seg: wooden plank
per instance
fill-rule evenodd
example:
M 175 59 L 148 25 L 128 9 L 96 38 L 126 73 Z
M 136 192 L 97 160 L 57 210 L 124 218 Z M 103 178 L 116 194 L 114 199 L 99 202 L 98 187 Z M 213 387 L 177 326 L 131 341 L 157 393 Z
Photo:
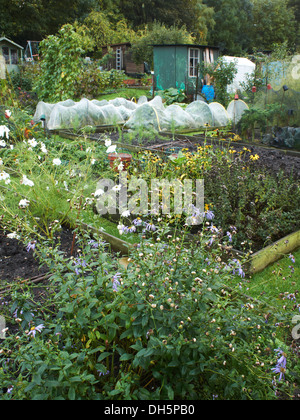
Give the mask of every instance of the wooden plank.
M 300 247 L 300 230 L 285 237 L 271 245 L 259 251 L 252 255 L 249 266 L 249 271 L 254 274 L 261 271 L 271 264 L 277 261 L 285 255 L 291 253 L 295 250 Z

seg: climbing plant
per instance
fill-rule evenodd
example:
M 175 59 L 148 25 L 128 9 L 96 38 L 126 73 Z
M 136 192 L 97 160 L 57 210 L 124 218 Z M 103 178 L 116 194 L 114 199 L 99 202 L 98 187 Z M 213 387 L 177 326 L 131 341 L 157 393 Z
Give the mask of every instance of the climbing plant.
M 34 87 L 38 94 L 39 99 L 51 102 L 55 102 L 75 97 L 76 89 L 74 82 L 81 71 L 83 64 L 82 55 L 88 48 L 92 46 L 90 39 L 81 25 L 80 29 L 68 24 L 61 28 L 57 36 L 51 35 L 40 43 L 41 62 L 40 67 L 40 75 L 36 82 Z

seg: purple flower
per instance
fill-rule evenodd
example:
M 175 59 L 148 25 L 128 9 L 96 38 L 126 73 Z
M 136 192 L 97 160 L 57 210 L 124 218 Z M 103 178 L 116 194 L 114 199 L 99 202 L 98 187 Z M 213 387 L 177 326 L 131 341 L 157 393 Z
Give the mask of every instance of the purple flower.
M 99 243 L 94 240 L 90 240 L 88 243 L 88 246 L 89 244 L 92 248 L 96 248 L 95 249 L 99 247 Z
M 213 220 L 215 216 L 213 212 L 209 210 L 207 211 L 206 211 L 205 215 L 207 220 L 211 221 L 212 220 Z
M 129 233 L 133 233 L 136 232 L 136 226 L 133 225 L 129 227 L 128 226 L 127 230 Z
M 99 374 L 99 378 L 101 376 L 105 376 L 110 374 L 110 371 L 108 371 L 105 373 L 98 371 L 97 371 Z
M 232 242 L 232 234 L 229 232 L 227 232 L 227 235 L 229 239 L 229 242 Z
M 294 264 L 295 262 L 295 257 L 291 254 L 290 253 L 289 257 Z
M 286 377 L 284 375 L 286 371 L 286 365 L 287 361 L 286 359 L 286 355 L 281 349 L 277 349 L 275 350 L 276 352 L 277 350 L 279 359 L 277 360 L 277 364 L 275 368 L 274 368 L 271 370 L 275 373 L 280 373 L 279 380 L 280 381 Z
M 208 242 L 208 245 L 209 247 L 212 246 L 213 242 L 214 242 L 214 238 L 212 236 Z
M 30 336 L 35 337 L 36 333 L 37 332 L 41 332 L 43 328 L 44 329 L 45 328 L 43 324 L 41 324 L 36 327 L 32 327 L 28 334 L 26 335 Z
M 215 226 L 212 224 L 211 225 L 208 229 L 212 230 L 210 231 L 214 233 L 219 233 L 219 229 Z
M 30 241 L 27 246 L 26 249 L 27 252 L 31 251 L 29 250 L 34 250 L 36 245 L 36 241 Z
M 233 272 L 231 272 L 235 275 L 238 275 L 243 278 L 245 277 L 245 274 L 242 268 L 242 266 L 239 260 L 235 259 L 232 260 L 232 261 L 236 266 L 233 270 Z M 230 264 L 229 265 L 230 267 Z
M 76 258 L 74 261 L 75 267 L 76 265 L 75 272 L 78 276 L 80 273 L 78 268 L 76 267 L 80 266 L 85 268 L 86 267 L 87 267 L 86 261 L 79 258 Z
M 113 286 L 112 286 L 114 291 L 117 292 L 118 292 L 118 288 L 120 285 L 120 283 L 118 279 L 121 277 L 121 273 L 117 272 L 113 277 Z
M 149 231 L 153 231 L 153 233 L 156 229 L 156 226 L 152 223 L 146 223 L 146 230 Z
M 137 219 L 134 219 L 132 223 L 136 226 L 141 226 L 142 224 L 142 220 L 139 218 L 135 218 Z

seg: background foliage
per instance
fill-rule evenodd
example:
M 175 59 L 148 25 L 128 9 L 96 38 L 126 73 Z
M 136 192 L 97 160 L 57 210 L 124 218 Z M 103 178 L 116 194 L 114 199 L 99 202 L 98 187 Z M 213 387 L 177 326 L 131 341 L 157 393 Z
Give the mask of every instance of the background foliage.
M 233 55 L 245 52 L 252 52 L 254 47 L 260 50 L 271 50 L 274 43 L 281 43 L 287 40 L 290 47 L 294 49 L 299 42 L 300 29 L 299 22 L 300 9 L 299 2 L 294 0 L 172 0 L 172 7 L 164 0 L 55 0 L 29 0 L 25 2 L 21 0 L 1 0 L 0 9 L 0 35 L 4 35 L 25 46 L 28 39 L 35 40 L 41 40 L 47 36 L 56 34 L 62 25 L 69 23 L 87 24 L 98 47 L 108 43 L 139 40 L 139 31 L 143 31 L 155 21 L 159 22 L 169 28 L 173 26 L 180 27 L 186 27 L 191 36 L 199 43 L 206 43 L 215 45 L 220 47 L 222 52 Z

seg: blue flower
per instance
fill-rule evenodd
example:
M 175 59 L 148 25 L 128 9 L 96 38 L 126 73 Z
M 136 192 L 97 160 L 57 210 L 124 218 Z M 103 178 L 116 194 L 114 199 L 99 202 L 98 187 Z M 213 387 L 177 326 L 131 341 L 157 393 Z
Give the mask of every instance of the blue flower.
M 80 266 L 85 268 L 86 267 L 87 267 L 86 261 L 79 258 L 76 258 L 74 261 L 75 267 L 76 265 L 75 272 L 78 276 L 80 273 L 78 268 L 76 267 Z
M 112 286 L 114 291 L 117 292 L 118 292 L 118 288 L 120 285 L 120 283 L 118 279 L 121 277 L 121 273 L 117 272 L 113 277 L 113 286 Z
M 213 212 L 209 210 L 205 212 L 206 219 L 210 221 L 214 219 L 215 216 Z

